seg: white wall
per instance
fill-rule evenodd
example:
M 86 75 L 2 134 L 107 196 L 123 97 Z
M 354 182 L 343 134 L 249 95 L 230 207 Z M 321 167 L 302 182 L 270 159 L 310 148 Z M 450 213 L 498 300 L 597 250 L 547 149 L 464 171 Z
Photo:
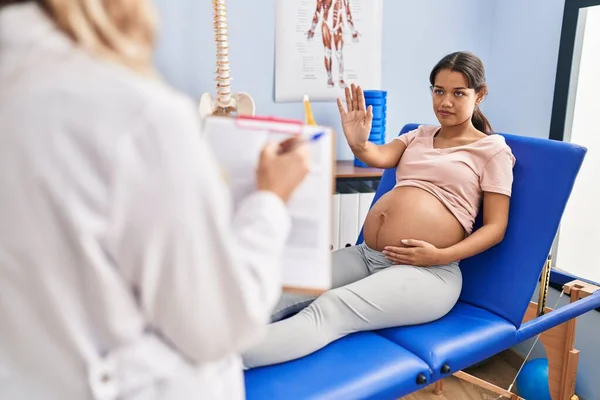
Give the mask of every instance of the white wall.
M 490 94 L 484 111 L 497 132 L 513 133 L 521 135 L 548 138 L 549 133 L 563 12 L 565 0 L 495 0 L 492 14 L 487 18 L 492 27 L 491 56 L 488 66 L 488 80 L 490 88 Z
M 584 33 L 580 60 L 574 60 L 574 64 L 579 62 L 578 75 L 575 81 L 576 87 L 571 86 L 570 91 L 576 93 L 573 97 L 573 117 L 572 126 L 565 127 L 565 139 L 587 147 L 588 151 L 564 214 L 561 224 L 556 252 L 556 266 L 576 276 L 580 276 L 600 283 L 600 265 L 592 261 L 598 258 L 597 248 L 600 241 L 600 215 L 597 204 L 600 197 L 600 130 L 597 119 L 600 108 L 600 80 L 598 72 L 600 71 L 600 5 L 586 9 Z
M 388 121 L 387 130 L 389 141 L 406 122 L 437 123 L 432 112 L 427 80 L 429 72 L 437 60 L 447 53 L 458 50 L 470 50 L 479 55 L 486 64 L 490 94 L 482 108 L 497 131 L 548 138 L 564 0 L 462 0 L 450 2 L 439 2 L 435 0 L 409 1 L 384 1 L 383 85 L 389 92 Z M 214 46 L 212 32 L 212 9 L 210 0 L 155 0 L 162 21 L 155 63 L 170 82 L 196 99 L 205 91 L 214 92 Z M 303 112 L 300 104 L 274 103 L 274 0 L 259 0 L 254 2 L 228 1 L 233 83 L 234 91 L 247 91 L 255 98 L 258 113 L 300 118 Z M 353 158 L 342 137 L 336 109 L 334 103 L 315 103 L 313 107 L 317 120 L 338 130 L 338 159 Z M 256 10 L 262 17 L 254 19 L 249 15 Z
M 441 2 L 437 0 L 403 1 L 386 1 L 384 6 L 383 57 L 383 86 L 388 92 L 388 114 L 387 135 L 390 140 L 406 122 L 429 123 L 438 123 L 432 110 L 429 76 L 431 70 L 442 57 L 451 52 L 462 50 L 472 51 L 480 57 L 486 65 L 491 61 L 491 50 L 489 45 L 492 35 L 492 27 L 489 23 L 488 19 L 493 10 L 494 2 L 477 0 L 456 0 L 449 2 Z
M 494 1 L 468 0 L 456 0 L 448 3 L 435 0 L 408 1 L 384 0 L 383 55 L 382 85 L 388 92 L 387 136 L 389 141 L 407 122 L 436 123 L 432 110 L 428 79 L 429 73 L 437 61 L 447 53 L 458 50 L 469 50 L 479 55 L 485 63 L 489 63 L 492 26 L 489 21 L 494 5 Z M 212 28 L 212 9 L 210 0 L 153 0 L 158 7 L 161 24 L 155 64 L 170 82 L 197 100 L 203 92 L 215 93 L 214 72 L 215 55 Z M 255 100 L 258 114 L 271 114 L 283 117 L 302 118 L 303 110 L 300 103 L 274 103 L 274 0 L 259 0 L 253 1 L 231 0 L 227 2 L 230 32 L 230 56 L 233 80 L 232 90 L 249 92 Z M 335 103 L 319 103 L 312 104 L 315 117 L 320 124 L 332 126 L 338 133 L 338 159 L 349 159 L 353 157 L 344 140 Z M 259 18 L 251 17 L 258 12 Z

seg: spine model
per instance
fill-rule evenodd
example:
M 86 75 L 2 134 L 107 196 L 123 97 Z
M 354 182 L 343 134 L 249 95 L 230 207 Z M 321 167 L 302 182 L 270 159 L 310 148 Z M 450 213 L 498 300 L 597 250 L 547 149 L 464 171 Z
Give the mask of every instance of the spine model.
M 254 115 L 255 111 L 255 107 L 253 99 L 246 93 L 231 93 L 231 82 L 229 56 L 229 49 L 227 15 L 227 11 L 225 0 L 212 0 L 213 8 L 213 23 L 214 37 L 216 45 L 216 83 L 217 94 L 216 99 L 213 99 L 210 93 L 204 93 L 201 98 L 199 108 L 201 117 L 213 115 L 225 116 L 242 115 Z
M 214 20 L 213 24 L 217 53 L 216 71 L 217 91 L 217 103 L 220 108 L 226 108 L 231 107 L 232 103 L 230 88 L 231 84 L 228 48 L 229 48 L 228 39 L 227 12 L 224 0 L 213 0 L 213 10 Z

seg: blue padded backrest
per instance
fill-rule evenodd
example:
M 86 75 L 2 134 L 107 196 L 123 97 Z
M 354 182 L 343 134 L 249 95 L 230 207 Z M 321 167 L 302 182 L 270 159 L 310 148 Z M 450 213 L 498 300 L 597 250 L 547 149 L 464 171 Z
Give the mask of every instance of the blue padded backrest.
M 478 255 L 461 261 L 460 265 L 463 275 L 463 287 L 460 300 L 492 312 L 512 322 L 516 327 L 520 326 L 526 310 L 534 291 L 542 269 L 550 250 L 564 210 L 587 149 L 571 143 L 506 134 L 502 134 L 517 160 L 514 169 L 514 178 L 508 227 L 504 239 L 501 243 Z M 395 168 L 384 171 L 374 202 L 395 185 Z M 409 124 L 402 129 L 401 134 L 416 128 L 418 124 Z M 474 230 L 481 226 L 482 217 L 481 212 L 476 221 Z M 363 240 L 361 231 L 359 243 Z

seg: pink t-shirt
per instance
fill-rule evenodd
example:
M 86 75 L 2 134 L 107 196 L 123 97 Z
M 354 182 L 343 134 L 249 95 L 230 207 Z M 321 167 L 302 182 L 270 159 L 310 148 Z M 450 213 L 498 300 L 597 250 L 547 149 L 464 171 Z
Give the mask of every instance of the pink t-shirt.
M 397 167 L 397 182 L 395 187 L 404 186 L 418 187 L 427 191 L 439 199 L 453 213 L 469 235 L 472 231 L 474 222 L 482 202 L 483 192 L 495 192 L 510 196 L 512 187 L 515 159 L 503 136 L 496 134 L 489 135 L 471 144 L 444 149 L 434 149 L 434 135 L 440 128 L 436 126 L 422 126 L 395 139 L 404 142 L 407 147 Z

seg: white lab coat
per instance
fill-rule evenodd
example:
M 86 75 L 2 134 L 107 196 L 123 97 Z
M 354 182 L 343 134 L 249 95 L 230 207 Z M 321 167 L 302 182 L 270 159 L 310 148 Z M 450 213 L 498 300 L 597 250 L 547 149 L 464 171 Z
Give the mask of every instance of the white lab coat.
M 91 57 L 68 40 L 34 3 L 8 6 L 0 10 L 0 399 L 243 399 L 243 373 L 238 354 L 259 339 L 280 293 L 280 265 L 283 247 L 290 230 L 290 218 L 282 201 L 271 193 L 255 192 L 235 211 L 206 143 L 202 140 L 195 104 L 159 84 L 117 65 Z

